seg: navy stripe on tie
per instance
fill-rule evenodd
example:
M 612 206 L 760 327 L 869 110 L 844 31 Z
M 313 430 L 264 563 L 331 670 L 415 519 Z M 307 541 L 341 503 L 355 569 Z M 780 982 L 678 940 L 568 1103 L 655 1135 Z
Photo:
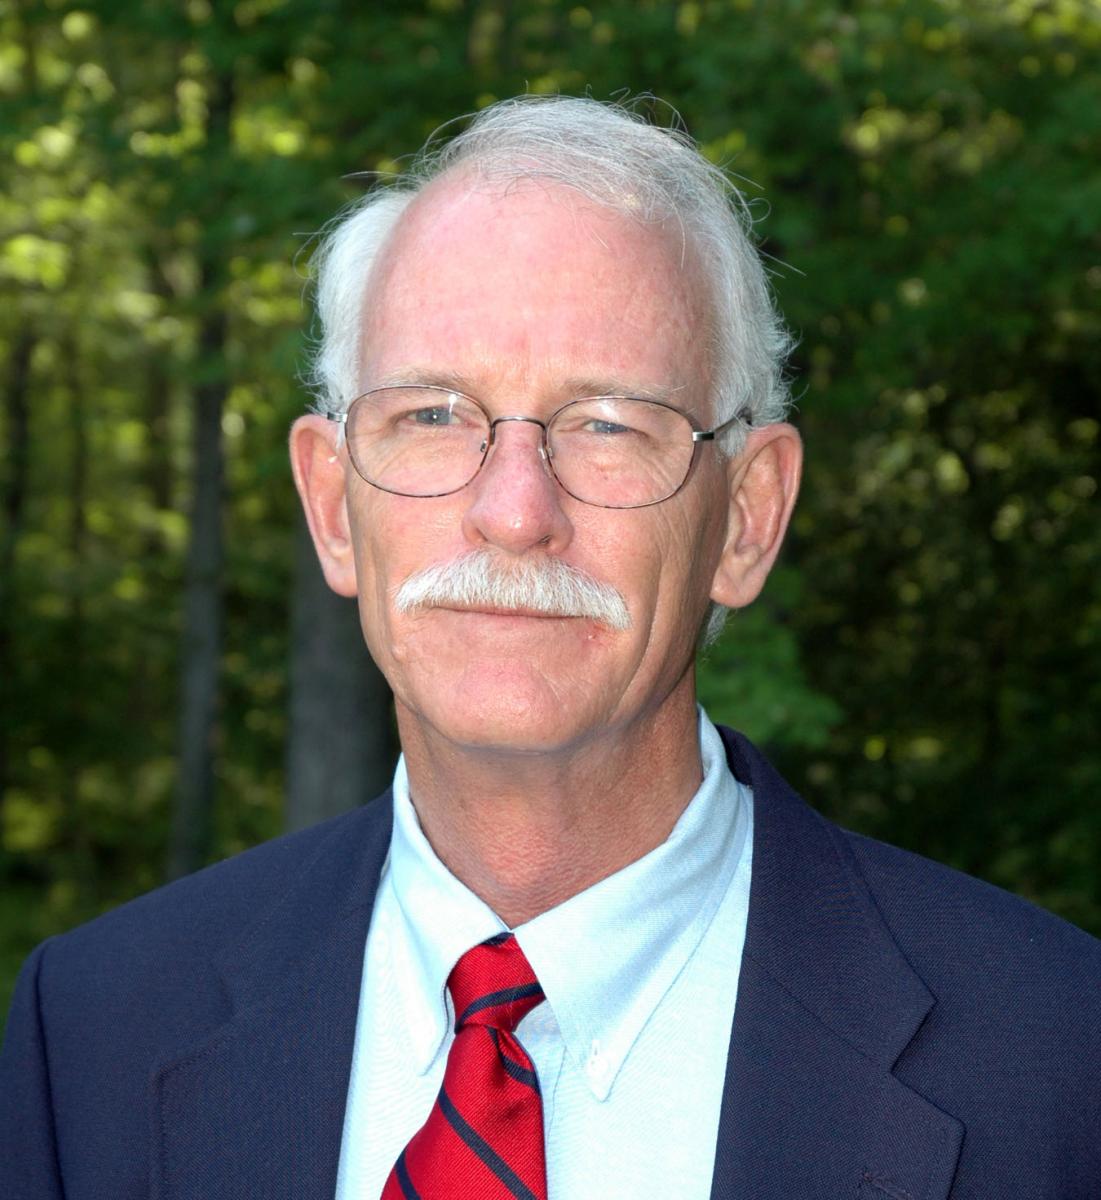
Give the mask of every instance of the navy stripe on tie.
M 405 1150 L 403 1150 L 395 1165 L 395 1172 L 405 1200 L 421 1200 L 420 1196 L 413 1185 L 407 1170 Z
M 470 1016 L 477 1012 L 535 995 L 543 996 L 543 989 L 537 981 L 529 984 L 523 985 L 486 994 L 470 1003 L 456 1021 L 456 1032 L 463 1025 Z
M 513 936 L 512 931 L 506 930 L 484 941 L 479 945 L 488 946 L 493 946 L 501 944 L 507 941 Z
M 538 1200 L 538 1198 L 482 1137 L 465 1121 L 448 1096 L 442 1086 L 437 1101 L 443 1114 L 457 1134 L 478 1157 L 498 1178 L 517 1200 Z
M 497 1029 L 490 1026 L 488 1030 L 494 1042 L 503 1067 L 509 1076 L 533 1089 L 538 1094 L 542 1094 L 535 1072 L 518 1063 L 506 1055 L 501 1046 Z

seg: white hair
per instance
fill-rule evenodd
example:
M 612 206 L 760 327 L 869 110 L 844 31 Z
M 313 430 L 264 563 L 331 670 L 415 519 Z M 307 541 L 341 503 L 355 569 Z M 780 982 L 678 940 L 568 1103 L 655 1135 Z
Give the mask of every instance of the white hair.
M 764 266 L 752 238 L 752 222 L 745 197 L 721 169 L 707 160 L 684 131 L 655 126 L 623 104 L 559 96 L 524 96 L 494 104 L 475 115 L 465 129 L 446 142 L 434 135 L 406 172 L 353 204 L 324 229 L 313 259 L 320 333 L 306 377 L 320 411 L 343 412 L 359 393 L 363 321 L 371 303 L 370 271 L 406 208 L 427 185 L 459 167 L 481 181 L 504 184 L 534 179 L 571 188 L 596 203 L 643 223 L 675 223 L 710 291 L 711 381 L 715 424 L 739 417 L 722 440 L 726 453 L 737 453 L 749 428 L 784 420 L 790 401 L 784 366 L 793 342 L 776 309 Z M 703 641 L 713 640 L 722 626 L 723 611 L 712 606 Z

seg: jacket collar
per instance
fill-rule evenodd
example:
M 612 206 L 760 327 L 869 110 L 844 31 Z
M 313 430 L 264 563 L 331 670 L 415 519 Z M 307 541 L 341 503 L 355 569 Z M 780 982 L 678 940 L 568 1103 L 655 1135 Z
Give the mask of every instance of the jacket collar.
M 842 833 L 803 803 L 745 738 L 723 730 L 731 769 L 754 793 L 754 849 L 749 917 L 717 1146 L 712 1200 L 746 1196 L 833 1200 L 836 1196 L 938 1200 L 948 1196 L 963 1135 L 960 1123 L 900 1083 L 890 1071 L 933 1007 L 934 999 L 906 961 L 881 918 Z

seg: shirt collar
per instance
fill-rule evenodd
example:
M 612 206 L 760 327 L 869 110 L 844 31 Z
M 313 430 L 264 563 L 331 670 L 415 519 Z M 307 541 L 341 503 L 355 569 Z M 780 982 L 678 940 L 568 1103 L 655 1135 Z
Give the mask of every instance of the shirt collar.
M 704 779 L 666 841 L 639 860 L 514 930 L 542 986 L 569 1055 L 598 1099 L 605 1099 L 642 1028 L 696 949 L 713 918 L 746 848 L 748 813 L 742 786 L 730 773 L 720 736 L 701 709 L 698 723 Z M 450 1021 L 445 979 L 465 950 L 506 928 L 496 914 L 445 868 L 424 837 L 410 799 L 404 762 L 400 760 L 394 782 L 394 831 L 390 859 L 391 879 L 403 928 L 393 952 L 403 958 L 396 978 L 410 980 L 409 994 L 401 996 L 409 1015 L 410 1044 L 418 1071 L 427 1071 L 442 1048 Z
M 389 883 L 396 901 L 397 935 L 391 941 L 391 953 L 401 1001 L 407 1014 L 406 1026 L 415 1068 L 422 1075 L 431 1067 L 443 1045 L 452 1019 L 446 981 L 457 960 L 470 948 L 508 928 L 487 905 L 451 873 L 435 853 L 424 834 L 411 801 L 404 756 L 399 758 L 393 783 L 393 831 L 389 859 Z

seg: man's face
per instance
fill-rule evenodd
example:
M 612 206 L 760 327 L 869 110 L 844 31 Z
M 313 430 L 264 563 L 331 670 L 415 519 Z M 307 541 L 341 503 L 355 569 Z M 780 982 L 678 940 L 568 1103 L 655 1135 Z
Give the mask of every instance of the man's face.
M 653 507 L 614 511 L 584 504 L 561 490 L 539 455 L 540 429 L 520 422 L 498 425 L 495 443 L 478 477 L 458 493 L 438 498 L 408 498 L 377 491 L 347 467 L 347 499 L 362 624 L 370 649 L 394 690 L 403 727 L 410 719 L 463 747 L 536 752 L 570 749 L 660 710 L 673 692 L 692 687 L 693 649 L 727 524 L 726 474 L 713 445 L 702 447 L 689 481 L 679 494 Z M 640 225 L 589 203 L 567 189 L 530 184 L 487 190 L 444 179 L 411 207 L 378 269 L 364 332 L 362 389 L 397 382 L 437 382 L 477 398 L 492 416 L 522 415 L 545 419 L 565 402 L 587 395 L 621 393 L 658 396 L 709 423 L 706 304 L 695 271 L 682 267 L 679 232 Z M 445 607 L 397 612 L 393 593 L 410 575 L 473 550 L 483 548 L 507 563 L 530 556 L 556 556 L 621 592 L 631 617 L 629 629 L 615 631 L 585 617 L 552 618 Z

